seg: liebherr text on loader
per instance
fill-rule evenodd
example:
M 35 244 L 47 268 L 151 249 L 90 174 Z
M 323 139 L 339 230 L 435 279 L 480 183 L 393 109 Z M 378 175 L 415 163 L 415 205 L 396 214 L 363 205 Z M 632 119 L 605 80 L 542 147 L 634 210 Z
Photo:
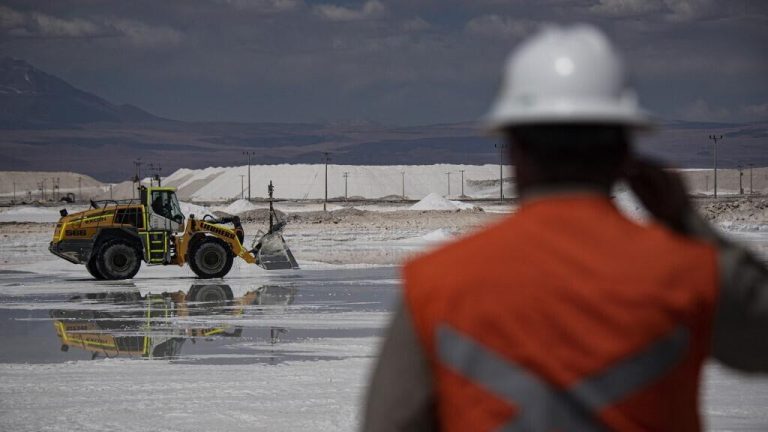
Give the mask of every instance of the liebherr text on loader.
M 224 277 L 230 270 L 236 255 L 251 264 L 256 264 L 266 269 L 295 269 L 299 267 L 281 234 L 286 222 L 272 223 L 277 219 L 271 200 L 273 187 L 270 182 L 270 230 L 248 249 L 243 246 L 244 234 L 239 217 L 214 218 L 209 215 L 197 220 L 192 214 L 185 222 L 174 188 L 140 186 L 138 199 L 117 201 L 113 200 L 93 201 L 89 210 L 71 214 L 62 209 L 49 249 L 52 253 L 75 264 L 84 264 L 89 273 L 96 279 L 131 279 L 138 272 L 142 260 L 149 265 L 183 265 L 187 262 L 197 276 L 204 279 Z

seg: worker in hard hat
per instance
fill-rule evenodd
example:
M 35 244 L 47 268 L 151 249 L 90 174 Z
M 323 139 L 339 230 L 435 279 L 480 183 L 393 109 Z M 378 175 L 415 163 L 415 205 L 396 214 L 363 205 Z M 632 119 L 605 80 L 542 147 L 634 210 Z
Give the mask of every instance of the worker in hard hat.
M 702 362 L 709 357 L 745 371 L 768 371 L 768 271 L 746 251 L 722 239 L 694 212 L 679 178 L 635 157 L 630 144 L 633 130 L 650 126 L 650 120 L 626 84 L 622 63 L 606 37 L 592 26 L 545 29 L 522 44 L 509 59 L 501 93 L 485 122 L 507 140 L 516 172 L 521 209 L 499 223 L 408 263 L 403 270 L 404 289 L 402 302 L 387 333 L 370 388 L 363 429 L 367 431 L 402 430 L 623 430 L 695 431 L 701 428 L 698 401 Z M 624 217 L 610 199 L 610 188 L 621 179 L 626 180 L 656 220 L 641 225 Z

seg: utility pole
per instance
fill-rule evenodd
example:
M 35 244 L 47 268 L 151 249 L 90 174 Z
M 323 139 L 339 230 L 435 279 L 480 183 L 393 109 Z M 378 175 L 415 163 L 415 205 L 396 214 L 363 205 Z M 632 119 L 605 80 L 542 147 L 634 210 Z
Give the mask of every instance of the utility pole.
M 503 165 L 503 151 L 506 147 L 506 144 L 502 142 L 503 143 L 498 143 L 493 146 L 499 149 L 499 170 L 500 178 L 499 176 L 500 182 L 500 200 L 503 204 L 503 173 L 502 169 Z
M 80 175 L 78 178 L 78 195 L 76 201 L 82 201 L 82 178 Z M 110 193 L 111 191 L 111 183 L 110 185 Z M 110 194 L 110 199 L 112 199 L 112 197 Z
M 402 179 L 402 199 L 404 200 L 406 199 L 405 192 L 405 171 L 401 171 Z
M 714 188 L 714 198 L 717 198 L 717 141 L 722 140 L 724 136 L 720 135 L 719 136 L 715 135 L 710 135 L 709 138 L 714 142 L 713 146 L 714 150 L 713 155 L 713 166 L 714 178 L 713 182 Z
M 343 175 L 345 183 L 345 201 L 349 200 L 348 199 L 348 182 L 349 172 L 344 172 Z
M 329 152 L 323 152 L 324 161 L 325 165 L 325 191 L 324 196 L 323 211 L 327 211 L 328 193 L 328 162 L 330 161 Z
M 16 200 L 16 182 L 13 182 L 13 198 L 12 203 L 15 204 Z
M 248 174 L 248 199 L 250 202 L 251 198 L 251 156 L 256 154 L 255 153 L 254 151 L 244 151 L 242 154 L 247 155 L 248 171 L 247 176 Z
M 156 165 L 152 163 L 149 164 L 150 170 L 150 172 L 154 172 L 154 173 L 151 177 L 150 181 L 151 183 L 153 179 L 157 182 L 157 186 L 161 188 L 161 173 L 162 169 L 160 165 L 158 164 Z
M 51 177 L 51 199 L 52 201 L 56 201 L 56 179 L 53 177 Z
M 245 198 L 244 197 L 244 179 L 245 175 L 239 175 L 241 179 L 241 199 Z
M 109 187 L 110 189 L 110 199 L 113 199 L 113 184 L 110 183 Z
M 136 192 L 137 186 L 136 184 L 140 185 L 141 179 L 141 173 L 140 168 L 143 163 L 141 162 L 141 158 L 137 158 L 137 159 L 133 161 L 135 168 L 134 185 L 132 193 L 132 198 L 136 198 Z
M 464 197 L 464 174 L 465 170 L 460 170 L 461 174 L 461 197 Z
M 753 166 L 755 165 L 750 163 L 749 166 L 750 185 L 750 194 L 751 196 L 754 192 L 753 191 Z
M 446 172 L 447 178 L 448 193 L 446 197 L 447 198 L 451 197 L 450 196 L 450 172 Z
M 739 173 L 739 185 L 740 195 L 743 195 L 744 193 L 743 184 L 742 186 L 743 173 L 743 169 L 741 165 L 739 165 L 737 166 Z

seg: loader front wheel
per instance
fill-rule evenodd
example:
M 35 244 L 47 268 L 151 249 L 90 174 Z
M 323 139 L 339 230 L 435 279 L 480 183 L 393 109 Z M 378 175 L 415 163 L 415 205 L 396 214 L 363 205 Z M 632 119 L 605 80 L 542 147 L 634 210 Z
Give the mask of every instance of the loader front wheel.
M 223 242 L 217 239 L 210 238 L 201 241 L 196 244 L 190 253 L 189 266 L 200 279 L 220 278 L 225 276 L 231 269 L 233 262 L 233 256 L 230 252 L 229 247 Z
M 97 267 L 96 261 L 95 257 L 89 260 L 86 264 L 86 268 L 89 273 L 90 274 L 97 280 L 104 280 L 105 278 L 99 271 Z
M 96 258 L 96 268 L 101 275 L 106 279 L 113 280 L 129 279 L 133 278 L 140 268 L 141 260 L 138 251 L 126 241 L 119 239 L 114 239 L 106 242 L 101 248 Z

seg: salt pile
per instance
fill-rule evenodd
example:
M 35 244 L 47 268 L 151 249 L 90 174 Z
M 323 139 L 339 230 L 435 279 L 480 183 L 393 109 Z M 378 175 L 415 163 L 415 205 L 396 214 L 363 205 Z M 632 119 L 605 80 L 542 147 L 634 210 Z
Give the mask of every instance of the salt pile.
M 421 239 L 430 242 L 442 242 L 450 240 L 454 238 L 453 234 L 449 230 L 442 228 L 435 230 L 430 232 L 422 236 Z
M 445 198 L 436 193 L 431 193 L 408 209 L 413 210 L 418 210 L 422 211 L 426 210 L 441 211 L 446 211 L 467 210 L 476 208 L 474 205 L 468 204 L 458 201 L 452 201 Z
M 459 201 L 449 201 L 453 204 L 459 209 L 462 210 L 474 210 L 479 208 L 477 206 Z
M 249 201 L 245 199 L 240 199 L 233 202 L 224 208 L 223 207 L 222 211 L 230 214 L 235 215 L 257 209 L 258 207 Z
M 188 218 L 190 214 L 194 215 L 196 219 L 202 219 L 204 216 L 209 215 L 215 217 L 211 211 L 206 207 L 193 204 L 186 202 L 180 201 L 180 205 L 182 213 Z

